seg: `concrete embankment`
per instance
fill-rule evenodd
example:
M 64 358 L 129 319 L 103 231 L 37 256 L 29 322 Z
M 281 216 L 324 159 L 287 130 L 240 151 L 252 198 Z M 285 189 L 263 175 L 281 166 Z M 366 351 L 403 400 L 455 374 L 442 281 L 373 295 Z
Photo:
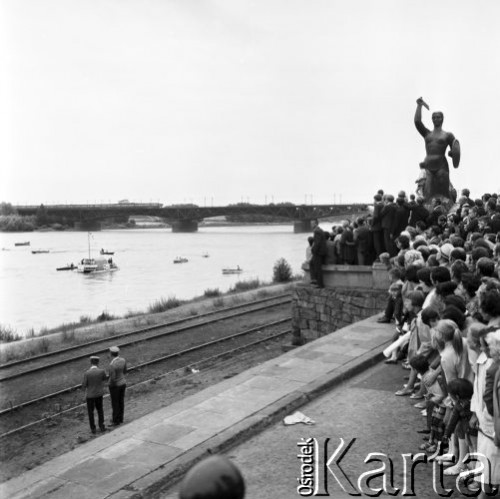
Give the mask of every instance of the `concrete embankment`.
M 379 359 L 382 351 L 390 341 L 392 330 L 391 326 L 378 324 L 373 317 L 338 330 L 224 381 L 135 421 L 124 425 L 20 476 L 2 484 L 0 490 L 2 497 L 21 498 L 91 497 L 121 499 L 147 497 L 157 497 L 196 462 L 211 452 L 218 452 L 256 433 Z

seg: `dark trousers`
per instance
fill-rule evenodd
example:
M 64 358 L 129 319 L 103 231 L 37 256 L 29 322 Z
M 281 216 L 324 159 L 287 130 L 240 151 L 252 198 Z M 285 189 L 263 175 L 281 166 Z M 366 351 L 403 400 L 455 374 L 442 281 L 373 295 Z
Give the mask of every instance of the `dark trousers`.
M 390 230 L 388 229 L 383 229 L 383 233 L 384 241 L 385 251 L 388 252 L 391 257 L 395 256 L 397 252 L 397 248 L 390 234 Z
M 112 407 L 112 420 L 114 424 L 119 424 L 123 423 L 124 409 L 124 400 L 126 385 L 122 385 L 120 386 L 109 386 L 109 389 Z
M 384 313 L 385 318 L 391 320 L 393 317 L 395 309 L 395 300 L 391 295 L 387 298 L 386 307 Z
M 429 400 L 427 400 L 426 404 L 427 404 L 426 408 L 427 412 L 426 421 L 428 430 L 431 430 L 432 414 L 435 404 Z
M 101 395 L 100 397 L 90 398 L 86 398 L 88 413 L 89 421 L 91 430 L 94 431 L 96 430 L 94 415 L 94 409 L 97 411 L 99 428 L 104 431 L 105 427 L 104 421 L 103 402 L 103 398 Z
M 384 314 L 385 317 L 390 320 L 394 318 L 397 325 L 401 325 L 403 322 L 403 302 L 402 297 L 398 296 L 397 298 L 393 298 L 390 294 L 387 300 L 385 309 Z
M 309 263 L 310 271 L 311 283 L 315 284 L 322 289 L 324 287 L 323 278 L 323 272 L 322 268 L 324 257 L 319 255 L 313 255 Z
M 373 261 L 373 254 L 370 252 L 365 251 L 367 250 L 359 250 L 358 248 L 357 255 L 357 264 L 360 265 L 372 265 Z
M 384 242 L 384 237 L 383 232 L 382 230 L 372 231 L 373 237 L 373 243 L 376 256 L 378 258 L 380 254 L 384 252 L 385 251 Z
M 357 253 L 357 264 L 360 265 L 366 265 L 367 258 L 366 258 L 364 253 L 360 250 L 358 248 Z

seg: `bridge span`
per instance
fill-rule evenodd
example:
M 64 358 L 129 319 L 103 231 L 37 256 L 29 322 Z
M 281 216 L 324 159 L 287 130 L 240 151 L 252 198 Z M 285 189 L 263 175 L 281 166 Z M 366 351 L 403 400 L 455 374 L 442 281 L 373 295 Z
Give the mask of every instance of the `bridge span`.
M 47 218 L 56 222 L 72 225 L 78 230 L 100 230 L 102 221 L 109 219 L 127 221 L 130 216 L 153 216 L 161 218 L 171 225 L 173 232 L 194 232 L 198 230 L 198 223 L 207 218 L 222 216 L 234 217 L 244 215 L 261 215 L 271 217 L 279 217 L 293 221 L 295 232 L 309 232 L 311 228 L 310 221 L 315 218 L 321 219 L 336 216 L 349 216 L 367 209 L 366 204 L 341 204 L 294 205 L 290 203 L 260 205 L 241 203 L 236 205 L 203 207 L 194 205 L 184 205 L 164 206 L 159 203 L 118 203 L 114 204 L 75 204 L 53 205 L 19 205 L 14 207 L 21 216 L 37 215 L 42 211 Z

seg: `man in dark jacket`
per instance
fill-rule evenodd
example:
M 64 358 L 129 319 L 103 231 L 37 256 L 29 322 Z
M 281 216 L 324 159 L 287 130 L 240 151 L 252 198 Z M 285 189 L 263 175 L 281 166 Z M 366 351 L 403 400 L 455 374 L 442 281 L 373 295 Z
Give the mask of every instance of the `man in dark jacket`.
M 107 376 L 104 370 L 99 367 L 99 356 L 90 356 L 90 362 L 91 366 L 84 374 L 82 385 L 82 388 L 86 390 L 86 399 L 90 426 L 92 433 L 96 433 L 96 428 L 94 416 L 94 410 L 96 410 L 98 415 L 98 421 L 99 427 L 102 432 L 106 430 L 104 422 L 103 402 L 104 388 Z
M 374 196 L 373 218 L 372 219 L 371 229 L 373 240 L 373 244 L 376 257 L 377 259 L 381 253 L 385 252 L 383 232 L 381 222 L 381 213 L 384 206 L 382 199 L 382 195 L 378 194 Z
M 311 223 L 313 230 L 313 241 L 311 249 L 312 255 L 309 265 L 310 267 L 311 284 L 320 288 L 324 288 L 322 266 L 327 253 L 326 240 L 326 236 L 323 230 L 319 226 L 317 219 L 312 219 Z
M 424 205 L 424 197 L 418 197 L 416 201 L 416 205 L 413 206 L 409 209 L 411 210 L 410 214 L 409 223 L 412 227 L 416 227 L 416 222 L 421 221 L 426 222 L 430 214 L 428 210 Z
M 464 188 L 461 192 L 461 196 L 465 198 L 465 203 L 469 205 L 469 207 L 470 207 L 474 206 L 474 202 L 470 197 L 470 191 L 468 188 Z
M 442 206 L 441 199 L 437 198 L 433 198 L 431 202 L 432 210 L 429 216 L 426 221 L 427 226 L 437 225 L 439 217 L 442 215 L 446 215 L 446 209 Z
M 112 422 L 111 424 L 115 426 L 123 423 L 124 415 L 124 400 L 126 388 L 126 380 L 125 375 L 127 372 L 127 363 L 125 359 L 119 356 L 119 349 L 116 345 L 109 348 L 109 351 L 111 359 L 109 367 L 109 390 L 112 407 Z
M 355 265 L 356 261 L 356 251 L 354 239 L 353 228 L 348 220 L 342 223 L 344 229 L 341 236 L 340 243 L 340 248 L 342 256 L 342 260 L 343 264 L 350 265 Z
M 403 197 L 398 197 L 396 201 L 396 208 L 394 218 L 394 225 L 393 238 L 397 239 L 403 230 L 408 226 L 409 214 L 410 213 L 405 200 Z
M 357 253 L 357 261 L 358 265 L 370 265 L 373 263 L 372 250 L 372 235 L 369 228 L 366 224 L 364 218 L 360 217 L 357 220 L 357 228 L 354 229 L 353 234 L 354 241 Z
M 396 209 L 396 205 L 394 202 L 394 196 L 390 195 L 385 196 L 387 201 L 383 208 L 381 214 L 381 225 L 383 230 L 384 242 L 385 249 L 391 257 L 396 256 L 397 250 L 394 240 L 395 217 Z

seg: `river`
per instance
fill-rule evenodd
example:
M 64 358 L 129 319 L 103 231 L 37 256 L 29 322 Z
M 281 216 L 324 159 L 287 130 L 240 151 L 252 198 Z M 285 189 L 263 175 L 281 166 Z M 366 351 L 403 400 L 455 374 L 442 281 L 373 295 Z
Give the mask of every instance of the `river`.
M 117 316 L 137 311 L 146 312 L 149 305 L 162 298 L 190 299 L 204 294 L 204 290 L 217 288 L 222 292 L 226 291 L 239 280 L 259 279 L 266 282 L 271 282 L 273 265 L 281 256 L 288 261 L 294 274 L 302 273 L 300 267 L 304 260 L 308 234 L 294 234 L 292 225 L 258 225 L 260 226 L 201 227 L 196 233 L 172 233 L 170 229 L 156 228 L 147 229 L 107 230 L 91 233 L 90 244 L 92 256 L 98 256 L 101 247 L 116 253 L 112 257 L 120 270 L 112 273 L 96 275 L 85 275 L 72 271 L 56 271 L 57 267 L 77 262 L 88 255 L 88 236 L 86 232 L 58 232 L 0 233 L 0 325 L 12 328 L 17 334 L 24 334 L 33 328 L 37 334 L 42 328 L 52 328 L 65 323 L 78 322 L 82 316 L 96 317 L 104 311 Z M 238 266 L 244 270 L 240 275 L 222 275 L 222 268 Z M 185 257 L 190 261 L 182 264 L 172 263 L 177 256 Z M 30 246 L 15 246 L 16 242 L 30 241 Z M 36 249 L 49 250 L 49 253 L 31 254 Z M 208 259 L 202 256 L 208 252 Z

